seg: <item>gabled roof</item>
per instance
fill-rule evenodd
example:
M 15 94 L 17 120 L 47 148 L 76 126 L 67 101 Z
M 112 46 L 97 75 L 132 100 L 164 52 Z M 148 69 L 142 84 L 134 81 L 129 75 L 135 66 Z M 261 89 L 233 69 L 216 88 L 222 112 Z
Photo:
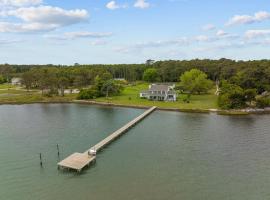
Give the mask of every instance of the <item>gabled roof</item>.
M 150 87 L 149 91 L 168 91 L 169 89 L 169 85 L 157 84 L 152 84 Z

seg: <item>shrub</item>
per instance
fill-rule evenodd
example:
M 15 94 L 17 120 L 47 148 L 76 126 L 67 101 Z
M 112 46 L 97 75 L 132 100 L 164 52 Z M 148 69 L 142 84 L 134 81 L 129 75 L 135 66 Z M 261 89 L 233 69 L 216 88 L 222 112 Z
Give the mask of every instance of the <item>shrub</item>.
M 84 100 L 89 99 L 93 99 L 99 97 L 100 95 L 98 91 L 94 89 L 83 89 L 83 91 L 82 89 L 78 95 L 77 99 Z
M 0 76 L 0 84 L 2 84 L 6 82 L 5 78 L 1 75 Z
M 270 106 L 270 99 L 266 97 L 259 97 L 258 99 L 257 97 L 256 106 L 259 108 L 264 108 Z
M 239 86 L 234 84 L 231 84 L 227 82 L 224 82 L 222 83 L 221 92 L 218 99 L 218 104 L 221 108 L 226 109 L 236 109 L 243 108 L 246 106 L 246 102 L 245 93 L 243 89 Z

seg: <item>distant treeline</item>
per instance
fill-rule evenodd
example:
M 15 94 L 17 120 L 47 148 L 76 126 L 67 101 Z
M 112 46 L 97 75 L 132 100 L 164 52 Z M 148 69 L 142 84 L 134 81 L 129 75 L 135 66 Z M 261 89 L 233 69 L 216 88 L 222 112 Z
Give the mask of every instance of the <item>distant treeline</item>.
M 185 72 L 191 69 L 196 68 L 206 73 L 211 80 L 220 79 L 226 79 L 230 78 L 240 71 L 245 70 L 249 70 L 262 71 L 270 68 L 270 60 L 243 61 L 236 61 L 228 59 L 213 60 L 203 59 L 205 60 L 194 59 L 196 60 L 182 61 L 174 60 L 162 61 L 158 61 L 151 64 L 124 64 L 102 65 L 97 64 L 91 65 L 81 65 L 77 64 L 72 66 L 66 65 L 14 65 L 4 64 L 0 65 L 0 69 L 7 66 L 12 67 L 14 73 L 22 73 L 27 71 L 32 68 L 37 67 L 45 67 L 68 68 L 90 68 L 94 69 L 101 68 L 108 70 L 114 77 L 119 78 L 124 78 L 131 81 L 134 80 L 141 80 L 143 76 L 143 73 L 146 68 L 155 68 L 157 69 L 162 81 L 167 82 L 174 82 L 179 80 L 179 76 Z
M 208 78 L 214 81 L 219 80 L 227 80 L 244 88 L 256 88 L 259 93 L 270 89 L 270 60 L 244 61 L 236 61 L 227 59 L 213 60 L 203 59 L 205 60 L 194 59 L 196 60 L 182 61 L 173 60 L 165 61 L 159 61 L 149 64 L 126 64 L 104 65 L 82 65 L 76 64 L 71 66 L 63 65 L 7 65 L 9 64 L 0 65 L 0 75 L 5 79 L 10 79 L 11 76 L 21 76 L 26 72 L 33 68 L 46 68 L 57 69 L 66 73 L 69 73 L 69 76 L 74 76 L 73 80 L 80 75 L 85 78 L 85 84 L 92 84 L 96 75 L 105 71 L 112 73 L 113 78 L 123 78 L 129 81 L 138 81 L 143 80 L 144 71 L 148 68 L 154 68 L 158 71 L 159 79 L 163 82 L 178 82 L 180 77 L 184 72 L 195 68 L 205 72 L 208 76 Z
M 6 82 L 10 82 L 12 77 L 21 77 L 23 82 L 27 89 L 36 88 L 44 91 L 48 91 L 52 94 L 63 95 L 66 88 L 91 88 L 82 91 L 82 98 L 92 98 L 102 96 L 107 96 L 121 93 L 121 86 L 114 80 L 117 78 L 125 79 L 129 82 L 140 81 L 142 80 L 150 82 L 179 82 L 181 75 L 188 71 L 197 72 L 191 69 L 197 69 L 205 73 L 209 79 L 216 83 L 217 86 L 220 90 L 218 103 L 220 107 L 228 109 L 250 107 L 265 107 L 270 106 L 270 60 L 244 61 L 236 61 L 227 59 L 213 60 L 197 60 L 181 61 L 174 60 L 153 62 L 151 59 L 144 64 L 126 64 L 104 65 L 83 65 L 75 64 L 71 66 L 63 65 L 12 65 L 6 64 L 0 65 L 0 84 Z M 192 73 L 187 76 L 193 76 Z

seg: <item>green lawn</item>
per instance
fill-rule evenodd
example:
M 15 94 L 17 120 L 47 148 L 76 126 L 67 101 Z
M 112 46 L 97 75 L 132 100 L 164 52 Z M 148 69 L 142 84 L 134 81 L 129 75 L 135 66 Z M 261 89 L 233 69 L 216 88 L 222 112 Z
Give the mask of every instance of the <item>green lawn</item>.
M 15 88 L 17 86 L 14 86 L 10 84 L 0 84 L 0 90 L 3 89 Z
M 146 99 L 141 99 L 139 96 L 139 92 L 148 88 L 148 84 L 144 83 L 140 83 L 135 86 L 129 86 L 125 87 L 125 88 L 121 95 L 113 97 L 107 98 L 109 99 L 103 98 L 99 98 L 94 101 L 101 102 L 105 102 L 119 104 L 127 105 L 140 106 L 157 106 L 161 108 L 167 108 L 188 109 L 216 109 L 218 108 L 217 103 L 217 98 L 218 97 L 213 94 L 196 95 L 192 95 L 190 103 L 184 103 L 183 98 L 187 95 L 183 94 L 180 94 L 178 98 L 177 102 L 164 102 L 150 101 Z M 215 93 L 212 90 L 211 93 Z
M 69 102 L 75 99 L 76 99 L 77 94 L 68 95 L 63 96 L 65 97 L 57 96 L 50 97 L 42 96 L 41 94 L 38 90 L 30 91 L 29 92 L 24 89 L 18 89 L 14 87 L 8 87 L 11 85 L 2 85 L 4 84 L 0 85 L 0 104 L 19 104 L 26 103 L 45 102 Z
M 140 91 L 148 89 L 148 83 L 137 83 L 139 84 L 126 86 L 121 94 L 121 95 L 113 97 L 107 98 L 99 98 L 94 101 L 101 102 L 112 103 L 125 105 L 140 106 L 156 106 L 162 108 L 188 109 L 214 109 L 218 108 L 217 103 L 217 97 L 213 93 L 215 92 L 211 90 L 210 94 L 200 95 L 192 95 L 191 98 L 190 103 L 185 103 L 183 100 L 186 95 L 181 93 L 178 98 L 177 102 L 166 102 L 150 101 L 146 99 L 141 99 L 139 96 Z M 49 97 L 42 96 L 39 91 L 32 91 L 28 92 L 23 89 L 11 88 L 7 85 L 0 85 L 0 100 L 0 104 L 9 103 L 13 104 L 20 103 L 50 102 L 69 102 L 76 99 L 77 94 L 67 95 L 64 97 L 57 96 Z

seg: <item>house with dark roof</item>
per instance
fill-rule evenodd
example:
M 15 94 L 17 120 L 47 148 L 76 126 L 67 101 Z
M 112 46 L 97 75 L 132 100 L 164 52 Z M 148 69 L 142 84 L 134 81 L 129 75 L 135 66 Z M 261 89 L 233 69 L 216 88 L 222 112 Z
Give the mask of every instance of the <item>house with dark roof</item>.
M 155 101 L 176 101 L 177 97 L 177 94 L 175 90 L 174 91 L 175 85 L 173 84 L 151 84 L 150 86 L 149 84 L 149 89 L 144 91 L 141 91 L 140 94 L 140 98 L 144 98 Z

